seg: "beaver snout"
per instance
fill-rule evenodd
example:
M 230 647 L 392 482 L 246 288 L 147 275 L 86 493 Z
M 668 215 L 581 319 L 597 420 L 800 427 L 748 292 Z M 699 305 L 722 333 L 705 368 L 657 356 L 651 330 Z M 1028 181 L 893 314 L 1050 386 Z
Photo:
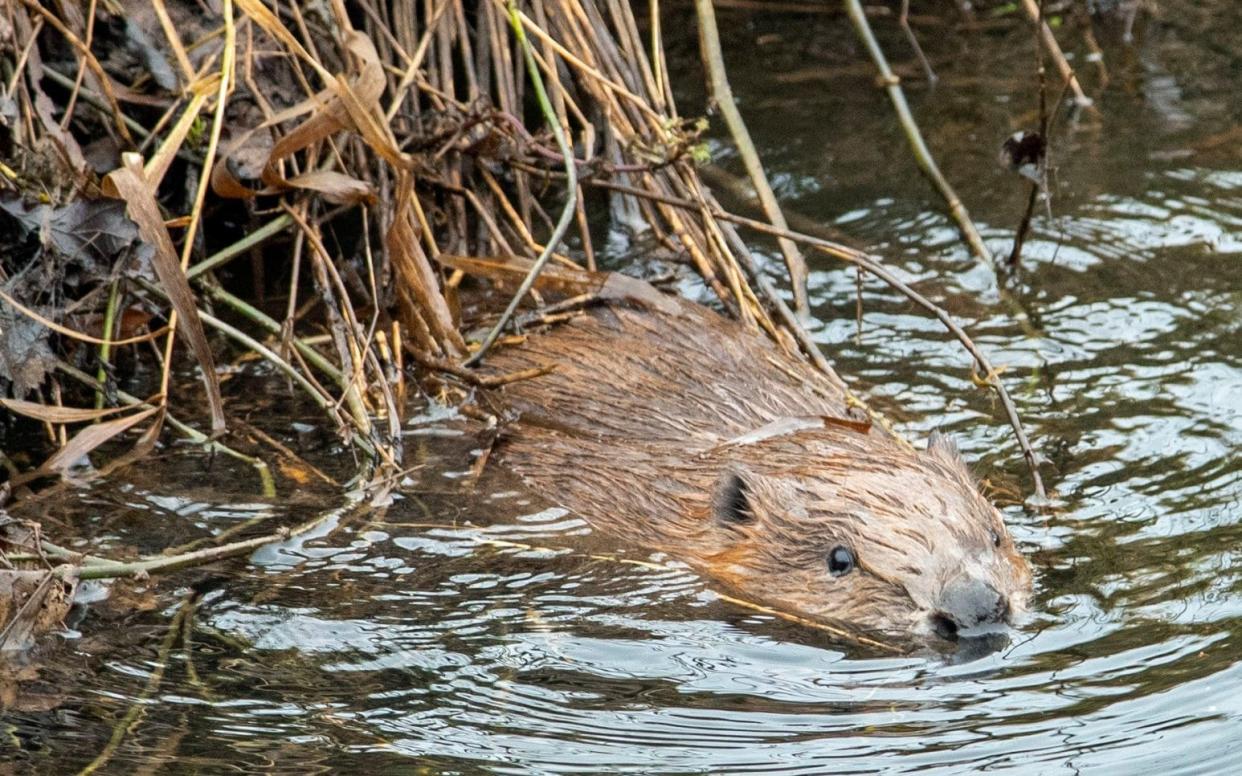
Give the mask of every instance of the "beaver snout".
M 942 591 L 937 609 L 932 616 L 932 625 L 937 634 L 946 639 L 956 639 L 959 630 L 984 625 L 1005 623 L 1010 615 L 1009 600 L 988 582 L 963 574 L 958 576 L 948 583 Z

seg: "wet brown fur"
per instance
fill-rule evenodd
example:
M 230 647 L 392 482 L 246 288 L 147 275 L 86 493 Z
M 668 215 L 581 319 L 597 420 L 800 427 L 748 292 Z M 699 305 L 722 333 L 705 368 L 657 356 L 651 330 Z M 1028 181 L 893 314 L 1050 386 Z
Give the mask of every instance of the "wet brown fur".
M 665 551 L 745 598 L 804 615 L 890 632 L 923 630 L 946 584 L 964 572 L 985 580 L 1006 597 L 1013 613 L 1022 608 L 1031 574 L 996 511 L 981 495 L 953 447 L 943 442 L 917 452 L 876 425 L 860 431 L 856 424 L 800 422 L 781 432 L 789 418 L 855 419 L 838 384 L 739 324 L 690 302 L 657 294 L 647 286 L 626 279 L 622 286 L 634 292 L 594 306 L 569 321 L 533 334 L 521 345 L 500 349 L 489 362 L 500 373 L 556 363 L 553 373 L 505 386 L 493 395 L 518 418 L 505 431 L 496 455 L 542 494 L 626 542 Z M 734 476 L 744 485 L 747 521 L 722 520 L 721 490 Z M 858 568 L 838 578 L 829 574 L 825 559 L 835 546 L 848 546 L 857 557 Z

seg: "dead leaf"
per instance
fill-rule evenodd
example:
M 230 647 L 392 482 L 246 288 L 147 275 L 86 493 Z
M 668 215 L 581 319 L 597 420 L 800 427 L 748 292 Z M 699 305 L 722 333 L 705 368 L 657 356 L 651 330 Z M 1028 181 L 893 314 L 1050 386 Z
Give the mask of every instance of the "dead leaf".
M 359 74 L 352 78 L 337 75 L 328 88 L 277 114 L 254 129 L 241 133 L 230 144 L 213 167 L 211 178 L 213 190 L 220 196 L 235 198 L 251 198 L 260 194 L 273 194 L 293 187 L 321 192 L 328 201 L 338 204 L 375 203 L 376 192 L 370 183 L 337 171 L 319 170 L 286 179 L 280 169 L 283 160 L 342 131 L 354 131 L 362 135 L 375 150 L 395 165 L 409 167 L 411 159 L 399 150 L 388 126 L 377 121 L 375 116 L 381 115 L 379 100 L 385 86 L 385 79 L 374 47 L 366 36 L 352 32 L 349 46 L 362 64 Z M 266 188 L 259 191 L 246 186 L 233 173 L 234 164 L 241 163 L 253 169 L 256 148 L 255 133 L 308 113 L 309 117 L 277 140 L 268 152 L 259 176 Z
M 285 458 L 278 458 L 276 462 L 281 475 L 290 480 L 296 485 L 300 487 L 304 487 L 310 485 L 313 480 L 310 470 L 303 466 L 299 463 Z
M 88 426 L 78 432 L 59 450 L 40 467 L 39 474 L 66 474 L 68 470 L 85 456 L 107 441 L 120 434 L 159 411 L 159 407 L 149 407 L 128 416 Z
M 326 200 L 335 204 L 349 205 L 363 203 L 373 207 L 376 201 L 376 193 L 374 187 L 369 183 L 338 172 L 325 170 L 298 175 L 287 182 L 294 187 L 321 192 Z
M 61 128 L 55 116 L 55 105 L 49 97 L 36 87 L 34 105 L 36 114 L 39 118 L 46 136 L 51 139 L 62 155 L 66 168 L 80 176 L 89 168 L 79 145 L 70 133 Z
M 0 209 L 15 219 L 25 234 L 37 234 L 42 246 L 53 248 L 63 257 L 72 259 L 88 269 L 100 273 L 106 272 L 117 255 L 132 245 L 138 236 L 138 230 L 133 221 L 126 217 L 124 204 L 108 200 L 80 198 L 60 207 L 32 202 L 18 197 L 2 197 L 0 201 Z
M 145 66 L 146 71 L 160 88 L 170 93 L 176 93 L 180 87 L 176 74 L 164 54 L 153 43 L 144 29 L 131 18 L 126 18 L 124 31 L 126 46 Z
M 33 552 L 37 550 L 36 546 L 40 529 L 37 523 L 26 521 L 19 521 L 11 517 L 4 509 L 0 507 L 0 558 L 6 553 L 23 552 Z
M 151 425 L 146 428 L 132 448 L 122 456 L 110 461 L 104 466 L 100 468 L 98 473 L 100 477 L 109 477 L 119 470 L 136 462 L 146 456 L 155 446 L 161 432 L 166 415 L 163 407 L 158 407 L 159 413 Z
M 87 422 L 95 420 L 124 411 L 128 407 L 117 407 L 98 409 L 88 409 L 46 405 L 28 401 L 0 398 L 0 405 L 15 413 L 50 423 L 61 424 Z
M 178 316 L 178 329 L 186 339 L 199 364 L 208 399 L 213 436 L 220 436 L 226 428 L 221 395 L 213 357 L 201 323 L 194 296 L 176 253 L 151 188 L 144 176 L 141 156 L 135 153 L 123 154 L 123 167 L 110 173 L 104 180 L 104 191 L 127 202 L 127 211 L 136 224 L 144 241 L 154 248 L 152 262 L 162 287 Z

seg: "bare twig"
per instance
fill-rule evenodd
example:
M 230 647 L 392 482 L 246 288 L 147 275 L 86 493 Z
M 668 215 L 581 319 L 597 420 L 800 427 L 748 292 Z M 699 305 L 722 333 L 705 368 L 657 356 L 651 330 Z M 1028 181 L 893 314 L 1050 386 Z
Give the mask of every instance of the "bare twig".
M 1038 3 L 1034 0 L 1021 0 L 1022 7 L 1025 13 L 1032 22 L 1036 24 L 1041 40 L 1055 63 L 1062 80 L 1069 84 L 1075 104 L 1083 108 L 1094 110 L 1094 101 L 1086 95 L 1081 86 L 1074 71 L 1066 59 L 1051 29 L 1044 20 L 1042 6 L 1042 1 Z
M 783 229 L 788 227 L 767 177 L 746 125 L 736 104 L 726 73 L 712 0 L 696 0 L 696 10 L 699 23 L 701 55 L 708 73 L 711 98 L 723 116 L 766 216 L 776 226 Z M 805 261 L 795 244 L 791 240 L 779 239 L 778 243 L 785 260 L 794 297 L 795 309 L 800 316 L 806 316 L 809 311 L 806 286 L 807 272 Z
M 197 594 L 192 593 L 184 599 L 168 628 L 162 642 L 153 668 L 148 676 L 141 692 L 114 728 L 111 737 L 97 757 L 79 772 L 79 776 L 88 776 L 106 765 L 119 748 L 124 739 L 143 717 L 149 701 L 160 687 L 166 670 L 170 662 L 171 652 L 176 640 L 182 632 L 182 624 L 188 613 Z
M 486 388 L 494 388 L 507 384 L 545 375 L 557 369 L 554 363 L 515 372 L 498 375 L 483 375 L 449 361 L 415 350 L 409 350 L 410 355 L 423 367 L 455 376 L 468 384 Z
M 933 69 L 909 23 L 909 0 L 902 0 L 899 18 L 899 24 L 923 68 L 929 85 L 933 86 L 937 83 L 938 79 Z
M 882 82 L 917 161 L 919 168 L 941 195 L 968 245 L 977 258 L 991 265 L 992 255 L 984 243 L 965 206 L 940 170 L 920 131 L 907 102 L 898 77 L 892 71 L 870 27 L 859 0 L 844 0 L 846 10 L 860 38 L 866 47 L 880 74 Z
M 1047 175 L 1045 162 L 1049 139 L 1048 135 L 1049 125 L 1047 112 L 1045 58 L 1045 40 L 1041 32 L 1044 25 L 1044 0 L 1039 0 L 1036 18 L 1035 45 L 1039 119 L 1039 142 L 1043 145 L 1044 153 L 1034 161 L 1037 167 L 1038 180 L 1028 181 L 1028 196 L 1023 215 L 1016 231 L 1013 245 L 1007 260 L 1007 266 L 1012 269 L 1018 266 L 1023 248 L 1040 194 L 1045 188 Z

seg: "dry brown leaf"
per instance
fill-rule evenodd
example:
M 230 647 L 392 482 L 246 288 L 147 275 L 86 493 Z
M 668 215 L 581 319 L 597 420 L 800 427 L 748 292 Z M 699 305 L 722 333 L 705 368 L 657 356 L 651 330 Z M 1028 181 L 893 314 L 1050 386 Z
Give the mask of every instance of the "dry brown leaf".
M 436 343 L 444 343 L 450 351 L 447 355 L 459 356 L 465 353 L 465 344 L 453 321 L 451 312 L 438 289 L 438 280 L 418 239 L 412 211 L 413 183 L 409 175 L 402 172 L 397 181 L 393 223 L 385 236 L 385 240 L 399 278 L 398 288 L 410 301 L 411 308 L 419 314 L 417 318 L 405 321 L 426 348 L 426 336 L 420 336 L 422 327 L 428 329 Z
M 372 184 L 338 172 L 325 170 L 298 175 L 288 180 L 289 184 L 295 187 L 320 192 L 326 200 L 335 204 L 349 205 L 363 203 L 373 207 L 376 201 L 376 193 Z
M 243 147 L 253 134 L 255 130 L 248 130 L 237 137 L 222 150 L 213 166 L 210 180 L 212 191 L 218 196 L 229 199 L 249 199 L 257 196 L 260 192 L 245 185 L 239 180 L 230 168 L 230 161 L 234 152 Z
M 371 184 L 340 172 L 330 171 L 316 171 L 286 179 L 279 169 L 281 162 L 291 155 L 327 139 L 341 131 L 358 129 L 348 110 L 336 92 L 344 87 L 361 100 L 376 106 L 384 88 L 383 74 L 376 59 L 352 82 L 340 77 L 333 81 L 333 86 L 272 117 L 260 126 L 242 133 L 231 142 L 213 167 L 211 178 L 213 191 L 224 197 L 246 199 L 262 194 L 271 194 L 292 188 L 300 188 L 320 192 L 330 201 L 337 204 L 374 203 L 375 191 Z M 254 133 L 309 112 L 310 117 L 279 138 L 271 149 L 260 176 L 266 188 L 260 191 L 249 188 L 236 178 L 228 164 L 234 152 L 244 148 Z M 395 152 L 395 144 L 387 143 L 392 149 L 389 153 Z
M 281 475 L 290 480 L 296 485 L 304 487 L 310 485 L 313 480 L 310 470 L 298 462 L 283 458 L 279 458 L 276 462 Z
M 275 187 L 288 185 L 276 166 L 283 160 L 290 155 L 332 136 L 350 127 L 347 111 L 338 99 L 331 98 L 313 112 L 309 118 L 279 138 L 272 150 L 271 155 L 260 177 L 266 185 Z
M 347 109 L 353 125 L 375 152 L 379 154 L 395 168 L 408 170 L 412 168 L 412 159 L 399 149 L 390 127 L 384 117 L 384 111 L 378 101 L 385 84 L 384 74 L 378 55 L 370 38 L 359 32 L 351 31 L 346 37 L 346 46 L 363 64 L 358 76 L 352 83 L 337 75 L 335 92 Z
M 159 407 L 149 407 L 128 416 L 88 426 L 79 431 L 59 450 L 40 467 L 40 474 L 65 474 L 69 468 L 102 444 L 125 431 L 159 411 Z
M 63 424 L 93 421 L 129 409 L 126 407 L 117 407 L 98 409 L 88 409 L 45 405 L 34 402 L 12 399 L 0 398 L 0 405 L 5 407 L 14 413 L 46 422 L 57 424 Z
M 154 248 L 152 262 L 162 286 L 178 316 L 178 329 L 188 342 L 198 362 L 207 393 L 213 436 L 220 436 L 226 428 L 221 395 L 213 357 L 199 317 L 194 297 L 156 202 L 153 189 L 144 176 L 141 156 L 134 152 L 122 155 L 123 167 L 110 173 L 104 180 L 105 192 L 126 202 L 128 214 L 138 226 L 142 239 Z
M 78 175 L 82 175 L 88 168 L 88 164 L 76 139 L 68 132 L 62 129 L 54 114 L 55 110 L 55 105 L 45 93 L 38 91 L 34 97 L 35 113 L 39 117 L 44 130 L 60 151 L 67 168 Z
M 104 466 L 100 468 L 98 473 L 100 477 L 109 477 L 122 468 L 131 465 L 147 455 L 154 447 L 162 430 L 166 414 L 163 407 L 159 407 L 160 412 L 150 426 L 143 431 L 138 440 L 131 449 L 124 454 L 110 461 Z
M 370 144 L 375 131 L 369 132 L 359 122 L 360 114 L 365 122 L 366 108 L 349 109 L 350 104 L 379 108 L 379 99 L 385 87 L 383 73 L 371 42 L 362 35 L 363 43 L 354 43 L 363 64 L 362 72 L 354 79 L 338 76 L 330 81 L 329 88 L 302 103 L 297 109 L 310 105 L 311 117 L 277 140 L 261 178 L 267 186 L 278 187 L 291 185 L 279 172 L 277 166 L 284 158 L 343 130 L 358 131 Z M 383 147 L 374 149 L 386 158 L 398 153 L 389 133 L 389 141 L 380 140 Z

